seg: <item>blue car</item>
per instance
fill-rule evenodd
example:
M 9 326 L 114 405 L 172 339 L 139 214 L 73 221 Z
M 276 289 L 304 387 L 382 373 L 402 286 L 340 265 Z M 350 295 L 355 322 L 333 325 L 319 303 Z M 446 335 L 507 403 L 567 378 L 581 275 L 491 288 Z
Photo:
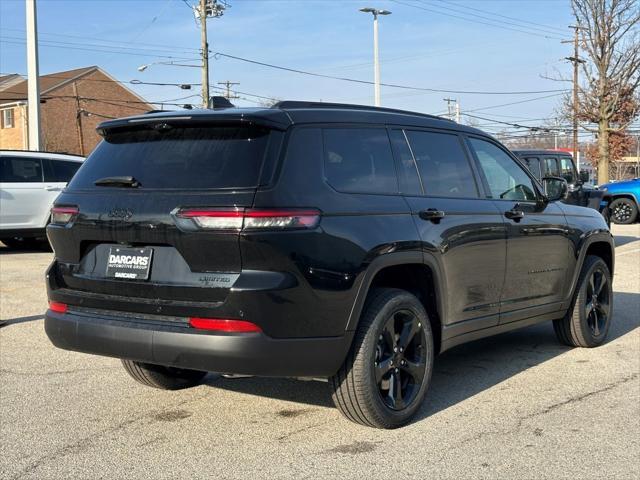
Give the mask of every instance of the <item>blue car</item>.
M 638 218 L 638 214 L 640 202 L 640 178 L 634 178 L 636 179 L 621 181 L 602 185 L 598 188 L 606 192 L 602 201 L 609 205 L 611 220 L 617 224 L 633 224 Z

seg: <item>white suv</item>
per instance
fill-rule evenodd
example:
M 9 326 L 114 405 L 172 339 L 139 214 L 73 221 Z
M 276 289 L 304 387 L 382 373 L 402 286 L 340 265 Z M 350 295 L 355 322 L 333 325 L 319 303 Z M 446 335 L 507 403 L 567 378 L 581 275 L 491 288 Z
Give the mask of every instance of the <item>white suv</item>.
M 45 238 L 45 228 L 49 220 L 49 211 L 55 199 L 82 164 L 84 157 L 62 154 L 39 152 L 1 150 L 0 155 L 0 241 L 10 247 L 27 246 Z

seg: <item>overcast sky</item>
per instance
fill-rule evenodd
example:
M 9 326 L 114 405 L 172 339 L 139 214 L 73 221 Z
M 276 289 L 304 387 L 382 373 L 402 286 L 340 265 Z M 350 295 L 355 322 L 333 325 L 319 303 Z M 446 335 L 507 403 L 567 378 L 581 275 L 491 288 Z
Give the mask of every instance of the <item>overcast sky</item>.
M 570 66 L 563 58 L 571 53 L 571 46 L 560 44 L 561 39 L 571 37 L 572 16 L 568 0 L 476 0 L 456 1 L 422 0 L 375 1 L 363 0 L 229 0 L 230 6 L 222 18 L 208 20 L 211 50 L 260 62 L 327 75 L 371 81 L 373 77 L 372 52 L 372 17 L 357 10 L 366 5 L 391 10 L 393 14 L 380 19 L 382 82 L 434 89 L 491 92 L 535 92 L 570 88 L 569 84 L 542 79 L 542 75 L 570 74 Z M 155 65 L 140 73 L 136 68 L 142 64 L 178 58 L 187 63 L 197 64 L 200 34 L 188 4 L 197 0 L 74 0 L 38 0 L 41 75 L 96 64 L 120 80 L 166 83 L 199 83 L 200 71 L 196 68 Z M 373 86 L 298 74 L 218 56 L 211 61 L 212 85 L 227 79 L 241 84 L 235 87 L 245 98 L 236 101 L 239 106 L 252 106 L 259 99 L 248 94 L 285 99 L 318 100 L 368 104 L 373 102 Z M 382 105 L 439 114 L 447 109 L 443 99 L 448 96 L 460 100 L 462 111 L 489 118 L 541 124 L 553 116 L 561 97 L 555 92 L 499 95 L 416 91 L 382 87 Z M 24 0 L 1 0 L 0 5 L 0 73 L 26 73 Z M 173 86 L 134 85 L 133 89 L 152 102 L 199 94 L 199 86 L 188 92 Z M 199 102 L 197 96 L 180 102 Z M 487 108 L 516 102 L 522 103 L 494 108 Z

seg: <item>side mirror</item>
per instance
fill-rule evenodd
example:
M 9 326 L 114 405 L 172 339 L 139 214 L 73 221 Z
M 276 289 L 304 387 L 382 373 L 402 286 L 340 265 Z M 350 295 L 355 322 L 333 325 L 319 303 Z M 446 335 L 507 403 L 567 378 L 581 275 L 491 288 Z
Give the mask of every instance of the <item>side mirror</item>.
M 541 180 L 544 188 L 544 192 L 547 197 L 549 201 L 555 201 L 562 200 L 566 199 L 568 195 L 569 189 L 567 182 L 564 178 L 556 177 L 545 177 Z
M 580 181 L 583 183 L 588 183 L 589 181 L 589 173 L 585 171 L 581 171 L 579 175 Z

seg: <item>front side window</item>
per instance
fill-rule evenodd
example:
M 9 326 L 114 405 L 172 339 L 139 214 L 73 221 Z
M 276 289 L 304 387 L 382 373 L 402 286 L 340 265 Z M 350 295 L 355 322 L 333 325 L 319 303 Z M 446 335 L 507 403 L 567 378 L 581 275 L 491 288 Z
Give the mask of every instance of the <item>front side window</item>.
M 0 157 L 0 182 L 11 183 L 34 183 L 43 181 L 42 170 L 42 165 L 40 159 L 36 159 L 16 157 Z
M 541 178 L 540 162 L 538 158 L 532 157 L 526 157 L 522 159 L 524 164 L 525 164 L 530 171 L 540 180 Z
M 576 183 L 576 180 L 574 172 L 572 160 L 567 157 L 559 157 L 560 167 L 560 173 L 561 177 L 565 179 L 567 183 L 572 185 Z
M 420 131 L 406 131 L 407 137 L 417 164 L 426 196 L 434 196 L 476 198 L 478 193 L 471 168 L 458 136 L 454 134 Z
M 544 158 L 545 172 L 545 176 L 560 176 L 560 170 L 557 159 L 549 157 Z
M 536 190 L 531 179 L 519 164 L 515 161 L 501 149 L 492 143 L 478 138 L 470 138 L 470 143 L 488 183 L 492 198 L 505 200 L 528 201 L 536 201 Z
M 348 193 L 390 194 L 398 192 L 397 178 L 390 144 L 386 129 L 380 128 L 325 128 L 323 131 L 325 176 L 328 183 L 338 191 Z
M 2 128 L 13 128 L 14 126 L 14 114 L 13 109 L 5 109 L 3 110 L 2 111 L 2 119 L 1 117 Z

